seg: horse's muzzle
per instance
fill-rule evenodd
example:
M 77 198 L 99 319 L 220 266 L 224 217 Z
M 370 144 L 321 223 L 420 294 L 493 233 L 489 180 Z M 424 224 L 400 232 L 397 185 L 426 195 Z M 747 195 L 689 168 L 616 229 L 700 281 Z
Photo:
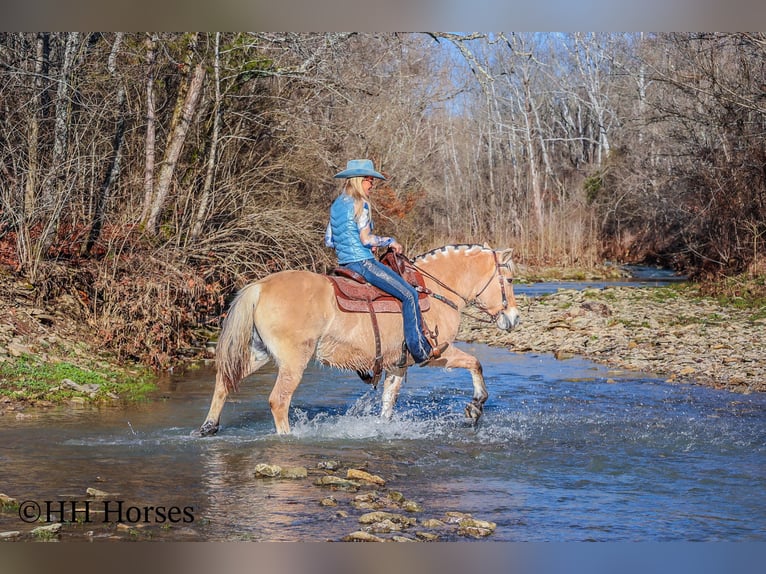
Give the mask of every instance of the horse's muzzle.
M 520 322 L 520 314 L 516 308 L 512 308 L 507 311 L 504 311 L 498 314 L 496 321 L 497 327 L 502 330 L 509 331 L 517 327 Z

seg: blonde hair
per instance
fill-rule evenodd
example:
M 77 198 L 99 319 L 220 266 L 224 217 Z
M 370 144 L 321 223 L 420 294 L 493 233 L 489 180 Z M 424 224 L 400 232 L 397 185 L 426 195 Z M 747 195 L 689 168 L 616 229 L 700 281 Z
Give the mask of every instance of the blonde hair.
M 364 202 L 368 201 L 368 197 L 364 190 L 362 183 L 364 179 L 363 175 L 358 177 L 347 178 L 343 184 L 342 190 L 354 200 L 355 208 L 355 216 L 359 216 L 362 210 Z

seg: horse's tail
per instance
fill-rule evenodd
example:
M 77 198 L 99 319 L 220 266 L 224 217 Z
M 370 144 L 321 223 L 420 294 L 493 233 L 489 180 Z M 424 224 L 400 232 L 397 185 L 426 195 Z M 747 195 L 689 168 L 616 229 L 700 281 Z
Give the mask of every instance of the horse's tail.
M 260 284 L 254 283 L 241 289 L 231 304 L 226 317 L 223 322 L 222 328 L 216 348 L 216 363 L 218 375 L 223 381 L 226 388 L 229 392 L 237 390 L 239 381 L 248 374 L 249 367 L 251 363 L 251 354 L 265 355 L 267 350 L 258 333 L 255 323 L 255 312 L 259 300 L 261 288 Z

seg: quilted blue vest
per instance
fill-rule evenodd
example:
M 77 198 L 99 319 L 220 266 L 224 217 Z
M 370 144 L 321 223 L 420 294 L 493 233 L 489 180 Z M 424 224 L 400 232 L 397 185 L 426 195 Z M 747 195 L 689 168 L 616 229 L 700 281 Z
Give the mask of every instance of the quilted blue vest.
M 330 209 L 330 223 L 334 245 L 338 259 L 339 265 L 374 258 L 372 250 L 362 244 L 354 214 L 354 200 L 346 194 L 341 194 L 333 203 Z

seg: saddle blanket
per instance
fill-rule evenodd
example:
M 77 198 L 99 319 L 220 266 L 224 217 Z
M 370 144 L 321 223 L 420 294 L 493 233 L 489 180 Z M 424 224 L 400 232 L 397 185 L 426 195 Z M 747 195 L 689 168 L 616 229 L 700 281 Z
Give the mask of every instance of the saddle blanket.
M 358 279 L 352 279 L 346 276 L 334 276 L 326 275 L 327 279 L 333 284 L 338 305 L 341 310 L 348 312 L 370 312 L 369 302 L 371 302 L 375 313 L 401 313 L 402 306 L 399 300 L 368 283 L 360 283 Z M 419 302 L 422 313 L 430 309 L 430 300 L 427 293 L 420 292 L 419 297 Z M 420 286 L 425 287 L 421 277 L 418 277 Z

